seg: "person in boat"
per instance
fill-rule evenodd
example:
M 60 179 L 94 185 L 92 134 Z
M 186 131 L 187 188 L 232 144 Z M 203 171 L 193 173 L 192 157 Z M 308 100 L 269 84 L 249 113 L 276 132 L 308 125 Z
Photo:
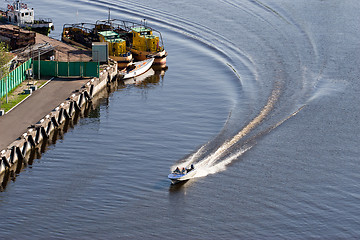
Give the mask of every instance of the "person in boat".
M 181 173 L 179 168 L 177 167 L 174 171 L 174 173 L 179 173 L 180 174 Z
M 183 167 L 181 172 L 182 174 L 186 174 L 187 173 L 185 168 Z
M 191 166 L 188 170 L 187 168 L 186 171 L 187 173 L 193 170 L 194 169 L 194 165 L 192 163 Z
M 195 165 L 191 164 L 190 168 L 186 168 L 186 173 L 190 172 L 190 171 L 194 170 L 194 166 Z

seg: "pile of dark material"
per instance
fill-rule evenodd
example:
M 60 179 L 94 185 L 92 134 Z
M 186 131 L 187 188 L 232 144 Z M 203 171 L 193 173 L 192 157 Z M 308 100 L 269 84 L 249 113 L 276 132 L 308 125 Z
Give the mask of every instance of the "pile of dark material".
M 15 50 L 21 48 L 31 45 L 35 44 L 35 41 L 36 33 L 31 31 L 27 31 L 19 28 L 15 26 L 4 25 L 0 25 L 0 41 L 5 42 L 7 43 L 11 50 Z

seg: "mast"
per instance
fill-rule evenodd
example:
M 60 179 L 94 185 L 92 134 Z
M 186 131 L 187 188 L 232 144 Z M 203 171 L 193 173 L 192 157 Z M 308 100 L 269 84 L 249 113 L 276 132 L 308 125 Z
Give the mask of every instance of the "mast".
M 109 7 L 108 12 L 108 23 L 110 23 L 110 13 L 111 9 Z

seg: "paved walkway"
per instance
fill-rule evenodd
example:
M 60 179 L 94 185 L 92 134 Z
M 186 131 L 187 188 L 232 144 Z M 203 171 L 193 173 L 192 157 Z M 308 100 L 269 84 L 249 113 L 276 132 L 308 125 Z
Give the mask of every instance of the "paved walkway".
M 56 78 L 42 88 L 36 91 L 27 99 L 10 112 L 4 116 L 0 116 L 0 151 L 4 149 L 24 133 L 27 132 L 28 127 L 38 122 L 38 121 L 49 113 L 57 106 L 68 98 L 74 90 L 78 89 L 90 79 L 64 79 Z

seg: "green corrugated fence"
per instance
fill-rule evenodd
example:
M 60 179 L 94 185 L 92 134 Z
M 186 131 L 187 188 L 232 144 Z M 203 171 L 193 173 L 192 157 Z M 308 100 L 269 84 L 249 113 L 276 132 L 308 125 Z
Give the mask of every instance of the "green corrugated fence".
M 40 61 L 40 76 L 63 77 L 99 77 L 99 62 L 69 62 L 47 61 Z M 34 59 L 33 70 L 35 75 L 38 75 L 38 61 Z
M 2 97 L 6 95 L 6 89 L 8 93 L 9 92 L 19 85 L 22 82 L 26 79 L 26 70 L 30 68 L 31 67 L 32 59 L 29 60 L 18 67 L 12 71 L 0 81 L 0 97 Z
M 46 61 L 40 61 L 40 77 L 78 77 L 99 77 L 99 62 L 68 62 Z M 33 62 L 33 71 L 35 75 L 38 75 L 38 61 L 34 61 L 31 59 L 26 62 L 12 71 L 5 77 L 1 80 L 0 85 L 0 97 L 6 96 L 6 90 L 9 92 L 17 86 L 26 79 L 26 70 L 30 68 Z

